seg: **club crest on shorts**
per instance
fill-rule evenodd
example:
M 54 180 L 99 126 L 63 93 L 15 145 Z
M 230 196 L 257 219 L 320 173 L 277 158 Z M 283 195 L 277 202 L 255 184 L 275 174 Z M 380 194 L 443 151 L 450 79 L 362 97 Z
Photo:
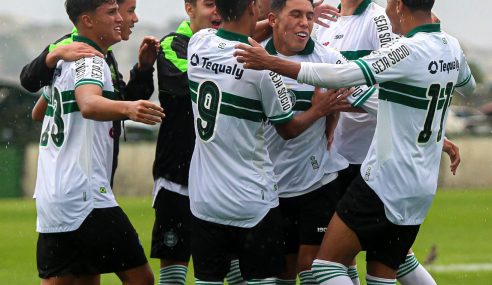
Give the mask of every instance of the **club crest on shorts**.
M 164 233 L 164 237 L 163 242 L 166 246 L 171 247 L 173 247 L 177 245 L 178 241 L 178 236 L 175 232 L 171 230 Z

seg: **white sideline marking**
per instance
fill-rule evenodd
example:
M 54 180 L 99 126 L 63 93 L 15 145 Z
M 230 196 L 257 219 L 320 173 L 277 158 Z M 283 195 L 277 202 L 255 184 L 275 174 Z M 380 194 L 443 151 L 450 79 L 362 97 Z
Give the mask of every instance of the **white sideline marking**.
M 461 264 L 439 265 L 431 265 L 425 266 L 429 271 L 436 272 L 471 272 L 488 271 L 492 271 L 492 263 L 479 263 L 477 264 Z

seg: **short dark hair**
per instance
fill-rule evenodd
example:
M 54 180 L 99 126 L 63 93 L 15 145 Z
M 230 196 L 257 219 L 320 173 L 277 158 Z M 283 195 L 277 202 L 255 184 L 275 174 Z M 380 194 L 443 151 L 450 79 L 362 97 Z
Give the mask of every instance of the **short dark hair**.
M 238 20 L 241 18 L 250 2 L 257 0 L 216 0 L 216 8 L 218 13 L 221 17 L 224 22 L 230 22 Z
M 78 17 L 85 12 L 92 12 L 96 10 L 100 6 L 106 3 L 116 3 L 116 0 L 66 0 L 65 5 L 67 14 L 74 25 L 76 25 L 78 21 Z
M 185 3 L 189 3 L 194 6 L 196 6 L 196 4 L 197 0 L 184 0 Z
M 280 12 L 286 5 L 286 2 L 290 0 L 270 0 L 270 7 L 271 11 L 275 12 L 276 13 Z M 313 4 L 313 0 L 306 0 L 308 1 L 312 4 Z
M 435 1 L 436 0 L 402 0 L 403 4 L 412 10 L 416 10 L 431 11 L 434 5 Z

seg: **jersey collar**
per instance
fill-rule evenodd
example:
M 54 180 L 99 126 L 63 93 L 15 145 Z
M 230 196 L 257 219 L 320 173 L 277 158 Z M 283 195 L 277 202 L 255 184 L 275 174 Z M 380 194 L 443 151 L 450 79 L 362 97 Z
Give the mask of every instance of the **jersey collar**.
M 100 52 L 104 54 L 104 52 L 102 50 L 96 43 L 89 39 L 85 37 L 78 35 L 73 35 L 73 41 L 76 42 L 82 42 L 87 44 L 91 46 Z
M 78 36 L 78 31 L 76 27 L 74 27 L 71 32 L 72 41 L 74 38 L 74 36 Z M 108 52 L 112 51 L 112 46 L 108 48 Z M 100 50 L 97 48 L 96 48 L 96 49 Z
M 416 27 L 409 32 L 407 33 L 406 37 L 408 38 L 412 37 L 416 34 L 420 32 L 428 33 L 435 32 L 439 32 L 441 31 L 440 24 L 438 23 L 434 23 L 432 24 L 426 24 L 419 26 Z
M 309 55 L 313 53 L 315 46 L 315 44 L 311 37 L 309 39 L 304 50 L 301 51 L 296 54 L 300 55 Z M 265 48 L 269 54 L 273 55 L 277 55 L 278 53 L 274 45 L 273 36 L 268 42 Z
M 188 21 L 183 21 L 178 28 L 176 32 L 178 34 L 180 34 L 190 38 L 193 34 L 193 33 L 190 26 L 190 22 Z
M 242 34 L 236 33 L 219 28 L 217 31 L 216 35 L 227 40 L 233 41 L 237 41 L 250 45 L 248 41 L 248 36 Z
M 370 0 L 364 0 L 357 8 L 354 12 L 353 15 L 361 15 L 367 8 L 372 1 Z M 341 10 L 341 4 L 339 4 L 338 7 L 339 10 Z

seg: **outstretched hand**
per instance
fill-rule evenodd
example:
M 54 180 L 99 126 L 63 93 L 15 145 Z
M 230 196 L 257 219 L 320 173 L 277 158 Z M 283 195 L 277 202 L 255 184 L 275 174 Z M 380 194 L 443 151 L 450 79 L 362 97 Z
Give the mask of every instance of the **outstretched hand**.
M 270 56 L 264 48 L 257 42 L 253 38 L 248 38 L 250 45 L 242 44 L 238 44 L 235 46 L 236 50 L 234 53 L 234 55 L 239 63 L 243 63 L 244 68 L 249 69 L 262 70 L 269 69 L 268 63 L 267 63 Z
M 319 25 L 328 28 L 330 27 L 330 25 L 321 19 L 325 19 L 332 22 L 336 22 L 339 16 L 340 16 L 338 8 L 335 7 L 328 4 L 323 4 L 323 0 L 321 0 L 315 3 L 314 4 L 314 22 Z
M 151 68 L 154 64 L 157 58 L 157 54 L 159 49 L 159 42 L 156 37 L 150 36 L 146 36 L 142 41 L 142 42 L 139 48 L 138 63 L 138 69 L 141 70 L 145 70 Z
M 145 100 L 140 100 L 136 101 L 128 101 L 128 108 L 127 112 L 128 118 L 133 121 L 140 122 L 150 125 L 154 125 L 158 123 L 162 122 L 162 120 L 165 116 L 163 108 L 149 101 Z

